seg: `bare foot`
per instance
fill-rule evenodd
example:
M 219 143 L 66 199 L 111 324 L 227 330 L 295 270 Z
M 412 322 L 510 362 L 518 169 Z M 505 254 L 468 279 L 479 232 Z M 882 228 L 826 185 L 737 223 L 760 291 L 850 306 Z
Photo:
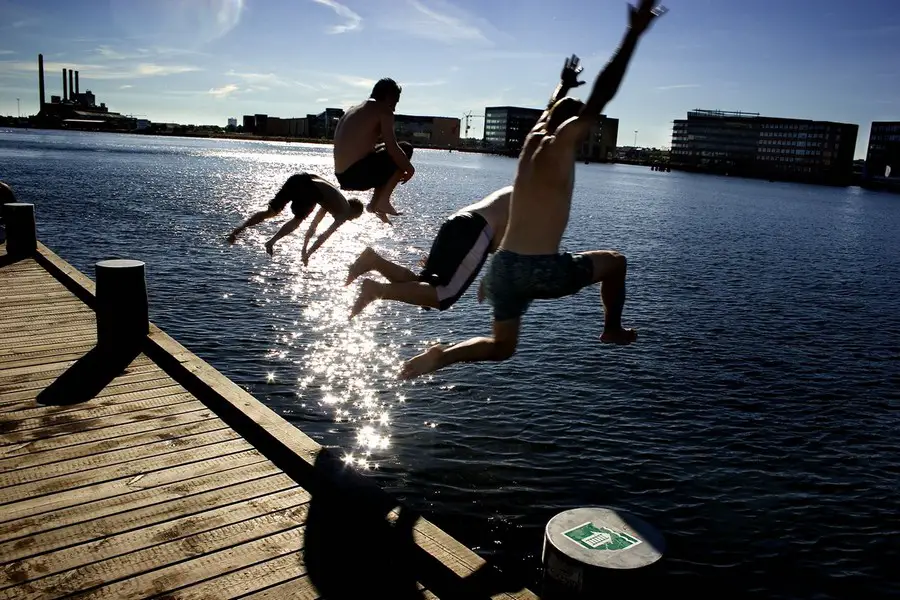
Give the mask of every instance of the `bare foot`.
M 386 214 L 382 212 L 375 212 L 375 215 L 381 220 L 385 223 L 389 225 L 392 225 L 392 223 Z
M 610 343 L 620 345 L 627 345 L 633 342 L 637 339 L 637 332 L 633 329 L 626 329 L 622 328 L 618 330 L 604 331 L 600 338 L 601 342 L 606 343 Z
M 404 363 L 398 376 L 401 379 L 411 379 L 434 371 L 440 368 L 440 363 L 445 347 L 441 344 L 437 344 L 420 354 L 415 356 Z
M 274 249 L 274 245 L 270 242 L 266 242 L 264 246 L 267 253 L 271 256 L 273 256 Z
M 235 233 L 230 233 L 232 234 L 228 235 L 226 239 L 229 244 L 235 244 L 237 240 L 237 234 Z
M 373 267 L 373 260 L 376 254 L 372 248 L 366 247 L 350 267 L 349 270 L 345 285 L 350 285 L 355 279 L 371 270 Z
M 373 200 L 367 205 L 366 210 L 373 213 L 377 214 L 381 213 L 390 215 L 395 216 L 399 216 L 403 214 L 399 212 L 389 202 L 383 203 L 387 205 L 385 206 L 381 203 L 377 203 Z
M 368 305 L 379 297 L 379 283 L 369 279 L 364 279 L 361 284 L 360 292 L 351 310 L 350 319 L 351 319 L 365 309 Z

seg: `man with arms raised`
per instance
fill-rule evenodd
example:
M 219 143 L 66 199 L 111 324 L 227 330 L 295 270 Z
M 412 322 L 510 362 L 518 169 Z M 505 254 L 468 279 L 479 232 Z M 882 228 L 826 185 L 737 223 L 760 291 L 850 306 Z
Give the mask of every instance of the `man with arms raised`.
M 622 327 L 621 318 L 625 297 L 626 258 L 615 251 L 594 251 L 577 254 L 559 253 L 559 246 L 569 218 L 577 151 L 605 106 L 617 92 L 639 38 L 665 9 L 655 7 L 656 0 L 641 0 L 638 8 L 629 5 L 630 24 L 619 50 L 596 80 L 587 103 L 555 93 L 547 109 L 526 138 L 518 164 L 506 233 L 482 281 L 486 296 L 494 307 L 493 337 L 477 337 L 449 347 L 437 345 L 407 361 L 398 376 L 411 378 L 460 362 L 507 360 L 515 353 L 521 320 L 532 300 L 558 298 L 570 295 L 589 285 L 600 282 L 606 320 L 600 341 L 627 345 L 636 339 L 635 331 Z
M 366 209 L 377 214 L 384 222 L 391 223 L 386 215 L 399 215 L 390 202 L 391 194 L 398 183 L 408 181 L 416 172 L 410 161 L 413 151 L 412 146 L 406 142 L 397 143 L 394 127 L 394 114 L 402 89 L 392 78 L 382 78 L 374 86 L 368 100 L 347 110 L 337 125 L 334 137 L 334 154 L 335 176 L 343 190 L 359 191 L 374 190 L 372 198 Z

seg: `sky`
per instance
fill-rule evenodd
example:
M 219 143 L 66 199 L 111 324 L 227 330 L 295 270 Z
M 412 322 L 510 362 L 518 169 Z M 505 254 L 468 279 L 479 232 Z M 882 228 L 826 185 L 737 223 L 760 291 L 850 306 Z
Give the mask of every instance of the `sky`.
M 47 95 L 62 93 L 61 69 L 79 69 L 81 91 L 90 90 L 113 111 L 161 122 L 226 125 L 227 118 L 257 113 L 296 118 L 331 107 L 347 107 L 365 99 L 376 79 L 393 76 L 404 88 L 397 113 L 460 117 L 465 136 L 465 114 L 471 113 L 469 137 L 482 137 L 484 107 L 495 105 L 544 107 L 555 85 L 565 57 L 574 53 L 582 59 L 584 85 L 570 93 L 586 100 L 591 84 L 619 44 L 628 21 L 625 0 L 389 0 L 0 0 L 0 114 L 33 114 L 38 111 L 37 54 L 43 52 Z M 770 116 L 839 121 L 860 125 L 856 155 L 864 158 L 871 121 L 900 119 L 900 3 L 896 0 L 669 0 L 669 12 L 652 26 L 639 44 L 621 88 L 603 112 L 620 120 L 618 146 L 669 147 L 673 121 L 695 108 L 748 111 Z

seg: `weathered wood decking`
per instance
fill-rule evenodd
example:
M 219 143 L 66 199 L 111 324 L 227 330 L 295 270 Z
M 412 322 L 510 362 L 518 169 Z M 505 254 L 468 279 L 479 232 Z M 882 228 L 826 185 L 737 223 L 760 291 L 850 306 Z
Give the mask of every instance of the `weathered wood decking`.
M 509 583 L 479 557 L 426 520 L 405 510 L 360 476 L 344 468 L 334 456 L 154 326 L 139 354 L 109 358 L 95 354 L 96 330 L 92 282 L 42 245 L 34 257 L 12 262 L 0 244 L 0 599 L 73 597 L 78 598 L 332 598 L 376 596 L 395 598 L 537 598 L 529 591 Z

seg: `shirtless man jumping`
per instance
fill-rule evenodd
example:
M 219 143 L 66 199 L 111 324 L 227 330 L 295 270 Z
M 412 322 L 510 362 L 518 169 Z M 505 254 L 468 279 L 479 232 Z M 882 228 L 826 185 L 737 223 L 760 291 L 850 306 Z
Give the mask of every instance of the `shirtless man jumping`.
M 467 290 L 478 275 L 489 254 L 495 251 L 506 230 L 512 186 L 508 186 L 492 193 L 483 199 L 459 210 L 448 218 L 440 228 L 421 271 L 418 275 L 409 269 L 387 260 L 368 246 L 350 267 L 347 282 L 347 286 L 362 275 L 374 269 L 388 279 L 388 284 L 366 278 L 362 281 L 359 295 L 351 311 L 351 319 L 376 299 L 394 300 L 443 311 L 450 308 Z
M 348 109 L 337 125 L 334 137 L 334 157 L 335 175 L 342 189 L 356 191 L 374 190 L 372 198 L 367 208 L 385 222 L 390 223 L 386 215 L 399 215 L 390 202 L 392 192 L 399 182 L 404 183 L 414 176 L 415 170 L 410 161 L 414 148 L 407 142 L 397 143 L 394 127 L 394 111 L 399 101 L 402 89 L 393 79 L 383 78 L 375 84 L 368 99 L 360 104 Z
M 364 210 L 362 202 L 356 199 L 348 199 L 333 185 L 317 175 L 304 172 L 291 175 L 265 209 L 256 212 L 230 233 L 226 240 L 231 244 L 235 243 L 239 234 L 248 227 L 254 226 L 276 216 L 290 203 L 293 218 L 286 222 L 272 238 L 265 243 L 266 252 L 272 256 L 275 243 L 295 230 L 310 215 L 317 205 L 321 207 L 312 221 L 304 242 L 302 257 L 304 264 L 308 262 L 308 257 L 325 242 L 336 229 L 346 221 L 358 218 Z M 331 227 L 318 237 L 311 250 L 307 250 L 308 242 L 327 212 L 335 218 Z
M 593 251 L 576 254 L 560 253 L 559 246 L 569 218 L 577 151 L 605 106 L 617 92 L 639 38 L 665 9 L 655 7 L 656 0 L 640 0 L 639 8 L 629 7 L 630 23 L 619 50 L 596 80 L 586 104 L 555 92 L 547 109 L 526 138 L 519 160 L 506 233 L 484 277 L 485 295 L 494 307 L 493 336 L 474 338 L 449 347 L 437 345 L 405 362 L 398 377 L 408 379 L 460 362 L 501 361 L 512 357 L 517 346 L 521 320 L 532 300 L 558 298 L 571 295 L 589 285 L 600 282 L 605 319 L 601 342 L 627 344 L 636 339 L 636 332 L 622 327 L 621 319 L 625 298 L 626 259 L 616 251 Z M 577 70 L 577 57 L 573 57 L 574 66 Z

